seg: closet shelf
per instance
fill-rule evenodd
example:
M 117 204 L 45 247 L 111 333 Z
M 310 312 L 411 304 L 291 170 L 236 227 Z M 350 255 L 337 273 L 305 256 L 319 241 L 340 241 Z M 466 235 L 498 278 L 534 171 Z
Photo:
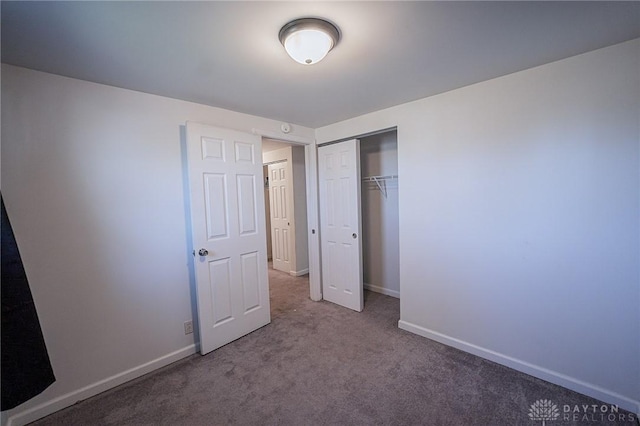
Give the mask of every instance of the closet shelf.
M 387 198 L 387 191 L 386 182 L 389 180 L 398 180 L 398 175 L 382 175 L 380 176 L 371 176 L 363 177 L 361 181 L 368 182 L 374 182 L 378 188 L 385 198 Z

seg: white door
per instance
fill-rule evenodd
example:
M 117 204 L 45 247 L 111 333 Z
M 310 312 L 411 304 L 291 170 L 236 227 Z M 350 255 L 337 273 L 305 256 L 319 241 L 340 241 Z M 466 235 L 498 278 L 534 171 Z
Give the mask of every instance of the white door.
M 318 152 L 320 194 L 319 192 L 321 235 L 322 277 L 323 299 L 360 312 L 363 308 L 363 283 L 361 231 L 359 140 L 354 140 L 319 147 Z
M 197 291 L 197 302 L 201 351 L 203 355 L 259 328 L 270 322 L 270 311 L 267 267 L 262 158 L 260 136 L 194 123 L 187 123 L 187 143 L 192 225 Z
M 272 250 L 273 268 L 288 273 L 291 271 L 291 250 L 290 217 L 289 213 L 290 199 L 291 195 L 288 190 L 287 161 L 277 163 L 268 165 L 269 175 L 270 199 Z

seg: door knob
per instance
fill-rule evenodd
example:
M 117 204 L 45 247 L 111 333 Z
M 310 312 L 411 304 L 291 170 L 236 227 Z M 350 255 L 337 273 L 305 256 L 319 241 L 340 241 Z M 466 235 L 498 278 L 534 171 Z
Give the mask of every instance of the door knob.
M 203 248 L 201 248 L 198 252 L 199 255 L 202 256 L 207 256 L 208 254 L 208 250 L 207 250 Z
M 352 236 L 353 239 L 356 239 L 357 238 L 357 234 L 355 233 L 353 233 Z

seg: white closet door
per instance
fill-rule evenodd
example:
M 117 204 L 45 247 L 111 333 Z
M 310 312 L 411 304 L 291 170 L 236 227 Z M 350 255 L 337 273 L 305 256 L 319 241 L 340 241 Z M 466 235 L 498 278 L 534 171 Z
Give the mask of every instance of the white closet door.
M 322 265 L 322 286 L 324 299 L 359 312 L 363 310 L 363 281 L 361 231 L 359 140 L 354 140 L 318 147 L 319 165 L 321 243 Z

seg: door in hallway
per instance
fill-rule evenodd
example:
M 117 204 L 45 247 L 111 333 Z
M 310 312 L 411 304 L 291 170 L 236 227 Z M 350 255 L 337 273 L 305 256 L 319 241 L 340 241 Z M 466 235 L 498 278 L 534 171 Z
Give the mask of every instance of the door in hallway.
M 292 195 L 290 191 L 287 161 L 268 165 L 269 175 L 270 202 L 272 249 L 273 268 L 288 273 L 291 271 L 291 245 L 290 208 Z

